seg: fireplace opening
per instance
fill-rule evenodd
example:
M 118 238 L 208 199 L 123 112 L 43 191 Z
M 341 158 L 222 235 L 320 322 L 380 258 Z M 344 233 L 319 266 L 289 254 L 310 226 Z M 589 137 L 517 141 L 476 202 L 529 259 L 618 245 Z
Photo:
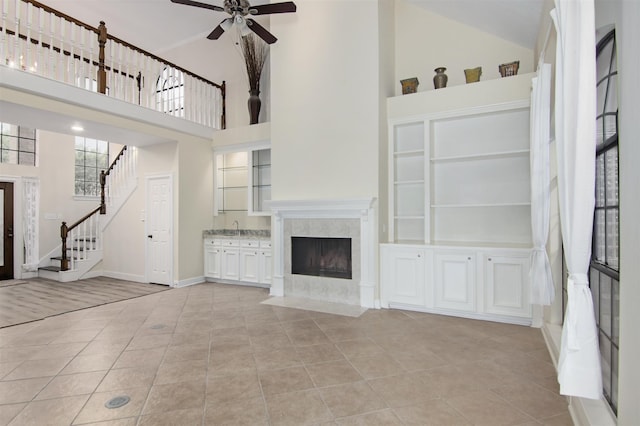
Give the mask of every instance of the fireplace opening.
M 292 274 L 305 275 L 346 279 L 352 279 L 352 255 L 351 238 L 332 238 L 310 237 L 291 237 L 292 267 Z

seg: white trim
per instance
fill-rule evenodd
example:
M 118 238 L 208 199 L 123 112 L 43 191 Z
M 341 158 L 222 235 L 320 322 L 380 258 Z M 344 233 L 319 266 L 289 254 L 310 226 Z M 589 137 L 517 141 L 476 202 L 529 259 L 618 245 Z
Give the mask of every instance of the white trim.
M 199 277 L 195 277 L 182 280 L 174 281 L 174 282 L 171 286 L 171 287 L 176 288 L 180 288 L 194 285 L 199 284 L 206 282 L 206 280 L 204 276 L 197 276 Z
M 359 286 L 360 290 L 360 306 L 368 308 L 374 308 L 380 304 L 375 298 L 376 290 L 376 246 L 375 235 L 377 223 L 374 207 L 377 198 L 364 198 L 362 199 L 329 199 L 307 200 L 273 200 L 266 203 L 268 208 L 272 209 L 273 223 L 272 237 L 273 241 L 272 253 L 274 266 L 270 296 L 284 296 L 284 219 L 359 219 L 360 225 L 361 252 L 360 256 L 361 274 Z
M 496 322 L 520 325 L 527 326 L 531 326 L 531 319 L 529 318 L 505 315 L 501 315 L 482 313 L 465 312 L 458 310 L 453 310 L 438 308 L 431 308 L 392 302 L 388 304 L 388 308 L 419 312 L 429 313 L 459 317 L 471 319 L 486 320 Z
M 147 216 L 150 209 L 148 204 L 149 198 L 149 182 L 153 179 L 168 179 L 171 193 L 169 198 L 171 202 L 169 206 L 170 240 L 170 253 L 169 257 L 171 260 L 169 267 L 169 283 L 157 283 L 159 284 L 172 285 L 174 282 L 174 262 L 175 244 L 174 201 L 174 181 L 172 173 L 154 173 L 152 174 L 145 174 L 145 190 L 144 194 L 145 200 L 145 231 L 143 236 L 145 240 L 144 244 L 145 248 L 145 263 L 144 282 L 149 282 L 149 273 L 148 269 L 150 263 L 147 236 L 149 233 Z
M 128 281 L 143 283 L 148 283 L 146 280 L 144 275 L 131 274 L 114 271 L 102 271 L 101 276 L 117 279 Z

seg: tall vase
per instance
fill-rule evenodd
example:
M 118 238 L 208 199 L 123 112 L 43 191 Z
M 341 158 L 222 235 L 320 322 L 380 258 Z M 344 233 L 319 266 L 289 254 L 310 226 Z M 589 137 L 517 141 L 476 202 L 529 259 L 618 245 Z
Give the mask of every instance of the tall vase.
M 249 91 L 250 95 L 248 101 L 248 106 L 250 118 L 250 124 L 257 124 L 258 122 L 261 106 L 261 101 L 259 95 L 260 91 L 257 89 L 253 89 Z
M 433 77 L 434 87 L 436 89 L 446 87 L 447 82 L 448 80 L 448 76 L 443 72 L 447 70 L 446 69 L 445 67 L 439 67 L 434 70 L 437 74 Z

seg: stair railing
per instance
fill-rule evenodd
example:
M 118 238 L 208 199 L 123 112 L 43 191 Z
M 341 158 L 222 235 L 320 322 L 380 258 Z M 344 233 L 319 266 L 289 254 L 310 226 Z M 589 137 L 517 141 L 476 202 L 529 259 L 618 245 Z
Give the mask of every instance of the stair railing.
M 112 204 L 115 197 L 123 194 L 127 186 L 132 184 L 136 176 L 137 149 L 124 146 L 114 159 L 107 170 L 102 170 L 100 174 L 100 205 L 70 226 L 63 221 L 60 230 L 60 234 L 62 242 L 61 249 L 60 267 L 61 271 L 75 270 L 76 262 L 87 259 L 90 252 L 102 249 L 102 228 L 100 224 L 100 215 L 107 214 L 107 206 Z
M 61 263 L 61 271 L 75 270 L 77 261 L 87 259 L 89 252 L 101 249 L 102 233 L 100 226 L 99 216 L 102 206 L 101 205 L 70 226 L 67 226 L 66 222 L 62 222 L 61 229 L 62 248 Z

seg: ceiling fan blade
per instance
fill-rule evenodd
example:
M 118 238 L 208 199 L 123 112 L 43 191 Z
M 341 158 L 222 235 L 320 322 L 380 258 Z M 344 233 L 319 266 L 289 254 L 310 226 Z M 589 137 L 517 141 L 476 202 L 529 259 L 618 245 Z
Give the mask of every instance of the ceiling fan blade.
M 225 32 L 224 27 L 223 29 L 221 25 L 218 25 L 207 37 L 207 39 L 212 40 L 216 40 Z
M 250 9 L 250 13 L 253 15 L 260 15 L 280 13 L 285 13 L 296 12 L 296 6 L 294 2 L 290 1 L 287 2 L 275 3 L 253 6 Z
M 268 31 L 254 20 L 249 18 L 246 21 L 249 28 L 258 36 L 263 39 L 266 43 L 271 44 L 275 43 L 278 39 Z
M 225 11 L 222 7 L 199 2 L 190 0 L 169 0 L 173 3 L 174 3 L 197 7 L 204 8 L 216 11 Z

